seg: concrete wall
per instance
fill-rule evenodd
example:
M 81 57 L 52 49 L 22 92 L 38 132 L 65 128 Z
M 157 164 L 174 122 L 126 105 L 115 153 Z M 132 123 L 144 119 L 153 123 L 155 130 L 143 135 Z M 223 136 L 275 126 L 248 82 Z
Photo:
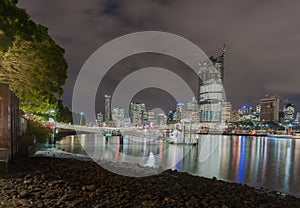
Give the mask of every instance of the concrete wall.
M 23 156 L 28 156 L 29 152 L 32 147 L 36 142 L 36 140 L 35 135 L 23 135 L 25 136 L 21 136 L 19 137 L 18 150 L 18 155 Z
M 19 101 L 13 92 L 9 89 L 9 85 L 7 84 L 0 83 L 0 148 L 1 152 L 0 157 L 0 162 L 7 164 L 12 157 L 17 154 L 18 150 L 18 137 L 20 133 L 19 122 L 20 122 L 19 109 Z

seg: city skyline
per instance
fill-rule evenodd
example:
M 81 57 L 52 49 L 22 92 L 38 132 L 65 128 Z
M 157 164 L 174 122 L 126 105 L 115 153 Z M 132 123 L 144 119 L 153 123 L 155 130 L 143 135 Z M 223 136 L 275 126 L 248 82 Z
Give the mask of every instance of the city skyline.
M 293 104 L 284 99 L 284 105 L 280 105 L 280 97 L 272 95 L 260 99 L 260 103 L 255 106 L 244 105 L 239 108 L 233 109 L 231 102 L 227 101 L 222 101 L 220 104 L 220 117 L 218 121 L 223 124 L 226 124 L 242 122 L 264 123 L 277 123 L 280 125 L 293 124 L 298 125 L 300 121 L 299 116 L 300 112 L 297 112 Z M 134 125 L 139 126 L 151 123 L 156 123 L 156 119 L 159 115 L 163 115 L 168 119 L 168 123 L 181 123 L 182 120 L 188 120 L 194 123 L 212 123 L 218 120 L 207 120 L 201 113 L 201 104 L 199 105 L 194 96 L 193 98 L 184 102 L 177 103 L 172 110 L 165 112 L 161 111 L 162 109 L 151 108 L 142 102 L 131 102 L 128 117 L 125 117 L 125 109 L 115 106 L 111 106 L 113 112 L 112 121 L 118 121 L 120 126 L 120 121 L 128 119 Z M 100 111 L 96 116 L 103 115 Z M 105 94 L 105 98 L 111 96 Z M 152 115 L 149 117 L 149 112 Z
M 17 5 L 27 9 L 33 20 L 48 27 L 50 35 L 66 50 L 66 56 L 69 66 L 68 79 L 65 85 L 63 99 L 64 103 L 70 107 L 73 87 L 77 74 L 87 57 L 103 44 L 117 37 L 133 32 L 145 30 L 161 30 L 177 34 L 193 41 L 209 56 L 218 54 L 222 45 L 226 42 L 227 50 L 225 64 L 225 89 L 227 100 L 232 102 L 234 108 L 245 105 L 256 105 L 265 93 L 276 93 L 282 97 L 287 98 L 299 109 L 300 104 L 296 63 L 299 49 L 299 31 L 295 26 L 300 19 L 297 10 L 299 2 L 291 1 L 287 4 L 281 1 L 253 2 L 232 0 L 224 2 L 220 1 L 206 2 L 192 1 L 188 3 L 179 1 L 169 1 L 165 2 L 155 1 L 140 1 L 129 4 L 117 1 L 91 1 L 84 4 L 80 1 L 65 1 L 54 4 L 49 1 L 21 1 Z M 118 83 L 118 79 L 111 76 L 107 82 Z M 170 60 L 166 64 L 175 70 L 177 64 L 169 64 Z M 126 66 L 130 70 L 133 65 L 137 65 L 132 63 Z M 177 15 L 179 12 L 187 15 Z

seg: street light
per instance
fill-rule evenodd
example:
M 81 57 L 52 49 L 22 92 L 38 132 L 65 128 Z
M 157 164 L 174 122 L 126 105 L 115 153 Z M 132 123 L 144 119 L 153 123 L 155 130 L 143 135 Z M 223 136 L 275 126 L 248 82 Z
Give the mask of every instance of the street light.
M 80 127 L 82 123 L 82 118 L 84 114 L 82 111 L 80 114 Z

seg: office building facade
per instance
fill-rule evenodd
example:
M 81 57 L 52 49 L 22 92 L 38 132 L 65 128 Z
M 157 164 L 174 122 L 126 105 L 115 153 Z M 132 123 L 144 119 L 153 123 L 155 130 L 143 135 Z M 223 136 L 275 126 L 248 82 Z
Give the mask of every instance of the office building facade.
M 284 116 L 284 123 L 290 123 L 294 121 L 294 117 L 295 109 L 294 105 L 292 103 L 288 103 L 288 104 L 284 106 L 283 110 Z
M 105 121 L 107 122 L 112 120 L 111 107 L 111 95 L 105 95 Z
M 278 122 L 279 120 L 279 98 L 274 96 L 267 98 L 260 99 L 260 107 L 261 105 L 260 112 L 260 121 L 263 122 Z
M 133 101 L 130 105 L 130 115 L 131 123 L 135 126 L 140 126 L 144 125 L 145 117 L 146 119 L 145 112 L 145 104 L 143 103 L 133 103 Z

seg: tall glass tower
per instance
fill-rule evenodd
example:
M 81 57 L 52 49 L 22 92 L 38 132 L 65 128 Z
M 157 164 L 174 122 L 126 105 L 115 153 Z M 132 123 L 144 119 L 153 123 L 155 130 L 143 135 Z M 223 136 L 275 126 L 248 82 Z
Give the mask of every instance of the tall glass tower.
M 222 103 L 225 99 L 224 91 L 223 87 L 224 73 L 224 66 L 225 44 L 220 55 L 216 57 L 211 57 L 206 61 L 199 63 L 199 77 L 198 91 L 199 113 L 200 118 L 200 122 L 214 123 L 218 123 L 222 121 Z
M 110 121 L 112 120 L 111 111 L 111 95 L 105 95 L 105 121 Z

